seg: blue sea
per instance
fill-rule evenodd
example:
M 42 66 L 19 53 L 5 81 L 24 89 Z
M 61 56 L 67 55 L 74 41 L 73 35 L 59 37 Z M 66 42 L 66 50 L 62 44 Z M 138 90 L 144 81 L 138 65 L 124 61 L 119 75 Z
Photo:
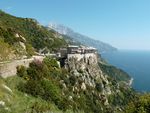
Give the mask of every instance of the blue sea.
M 128 73 L 134 80 L 133 79 L 133 84 L 132 84 L 134 89 L 138 91 L 145 92 L 150 92 L 150 51 L 134 51 L 120 50 L 120 51 L 109 53 L 105 53 L 101 54 L 104 59 L 109 63 L 117 67 L 122 69 Z

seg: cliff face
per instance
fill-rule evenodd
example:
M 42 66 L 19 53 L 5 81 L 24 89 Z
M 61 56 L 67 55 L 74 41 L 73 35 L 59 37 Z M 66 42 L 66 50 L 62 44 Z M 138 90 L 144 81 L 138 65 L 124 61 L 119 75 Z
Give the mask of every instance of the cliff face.
M 120 111 L 122 111 L 121 106 L 125 104 L 128 100 L 127 99 L 125 100 L 125 97 L 126 97 L 128 94 L 129 98 L 133 95 L 128 93 L 131 91 L 130 85 L 129 87 L 128 82 L 130 78 L 126 78 L 126 82 L 125 80 L 116 81 L 114 77 L 113 79 L 113 76 L 109 75 L 109 73 L 105 73 L 105 71 L 101 69 L 99 63 L 102 65 L 98 60 L 96 57 L 88 57 L 78 60 L 77 58 L 73 57 L 72 58 L 70 57 L 66 62 L 65 68 L 66 67 L 70 73 L 70 76 L 74 78 L 73 80 L 74 80 L 72 91 L 73 92 L 75 92 L 80 98 L 82 90 L 84 93 L 84 91 L 89 93 L 95 96 L 96 99 L 97 97 L 97 101 L 101 104 L 101 109 L 108 108 L 114 112 L 119 108 Z M 125 76 L 123 72 L 121 72 L 120 76 L 124 77 Z M 116 102 L 118 101 L 115 99 L 121 100 L 120 102 Z M 121 99 L 123 97 L 119 96 L 122 95 L 124 98 L 124 99 Z M 101 111 L 105 112 L 107 111 L 103 110 Z M 126 93 L 126 94 L 124 93 L 125 91 Z M 113 104 L 113 108 L 112 106 Z M 117 69 L 116 70 L 117 72 Z M 65 86 L 66 88 L 66 85 Z M 124 103 L 123 101 L 124 100 Z
M 85 85 L 91 86 L 91 87 L 95 88 L 96 86 L 96 82 L 101 83 L 102 85 L 102 87 L 107 86 L 109 83 L 107 79 L 107 76 L 104 76 L 103 73 L 98 65 L 97 60 L 97 58 L 95 57 L 86 57 L 80 60 L 79 60 L 76 58 L 72 58 L 74 57 L 70 58 L 69 58 L 66 64 L 66 66 L 69 70 L 71 74 L 72 72 L 72 75 L 77 77 L 81 79 Z M 104 86 L 103 82 L 107 83 Z

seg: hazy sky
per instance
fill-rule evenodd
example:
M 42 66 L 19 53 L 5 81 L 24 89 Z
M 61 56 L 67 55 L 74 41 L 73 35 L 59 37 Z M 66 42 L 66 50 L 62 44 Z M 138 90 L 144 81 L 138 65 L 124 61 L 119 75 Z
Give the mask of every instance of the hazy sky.
M 53 22 L 63 24 L 71 28 L 76 31 L 96 39 L 109 43 L 118 48 L 123 49 L 143 49 L 150 50 L 150 0 L 0 0 L 0 9 L 17 16 L 26 17 L 30 17 L 35 18 L 41 23 L 45 25 L 49 23 L 49 22 Z

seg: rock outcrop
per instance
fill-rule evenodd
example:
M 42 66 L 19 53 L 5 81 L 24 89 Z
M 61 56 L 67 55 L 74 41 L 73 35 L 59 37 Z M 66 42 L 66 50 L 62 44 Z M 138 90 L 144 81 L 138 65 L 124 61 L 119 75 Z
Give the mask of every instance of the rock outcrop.
M 72 86 L 73 84 L 72 91 L 77 95 L 79 99 L 81 95 L 81 92 L 85 92 L 92 93 L 92 95 L 95 95 L 98 100 L 101 104 L 107 108 L 108 107 L 110 107 L 113 101 L 117 101 L 114 98 L 121 98 L 120 95 L 122 95 L 126 96 L 128 94 L 122 93 L 121 89 L 128 91 L 126 92 L 130 91 L 130 87 L 127 85 L 127 81 L 115 81 L 115 79 L 107 73 L 104 72 L 101 68 L 99 64 L 101 61 L 95 57 L 85 57 L 81 59 L 80 60 L 75 57 L 69 57 L 69 59 L 66 59 L 66 62 L 65 66 L 68 70 L 70 72 L 70 76 L 68 77 L 70 81 L 73 81 Z M 64 83 L 63 82 L 64 89 L 71 86 L 68 86 Z M 115 108 L 110 108 L 113 109 L 117 109 L 117 107 L 113 107 Z M 122 76 L 124 76 L 122 72 L 122 75 L 120 74 Z M 113 100 L 110 99 L 112 98 Z M 118 97 L 117 96 L 118 94 Z
M 71 76 L 73 76 L 77 78 L 76 82 L 73 89 L 74 92 L 79 92 L 81 90 L 86 90 L 88 86 L 89 87 L 93 88 L 93 93 L 94 93 L 96 88 L 100 88 L 98 89 L 101 90 L 99 94 L 99 96 L 103 101 L 104 105 L 108 105 L 109 104 L 108 102 L 107 95 L 111 95 L 111 91 L 112 92 L 110 87 L 109 86 L 110 82 L 109 82 L 107 77 L 109 76 L 105 75 L 104 75 L 97 62 L 97 60 L 94 56 L 94 58 L 90 57 L 86 57 L 84 60 L 84 58 L 80 60 L 79 60 L 76 58 L 72 57 L 72 58 L 67 59 L 65 67 L 68 69 L 71 74 Z

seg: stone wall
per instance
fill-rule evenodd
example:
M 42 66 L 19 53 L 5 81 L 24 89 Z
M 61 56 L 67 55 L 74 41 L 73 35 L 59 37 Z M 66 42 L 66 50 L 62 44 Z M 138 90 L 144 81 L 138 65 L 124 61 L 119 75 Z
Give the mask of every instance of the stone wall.
M 85 54 L 68 54 L 67 57 L 68 59 L 72 58 L 76 58 L 79 62 L 82 58 L 83 59 L 85 60 L 86 63 L 87 61 L 90 57 L 91 62 L 96 63 L 97 63 L 97 54 L 95 53 L 87 53 Z
M 26 67 L 28 67 L 30 63 L 36 59 L 38 60 L 42 60 L 45 58 L 42 56 L 33 56 L 32 58 L 28 59 L 19 60 L 15 60 L 11 62 L 1 62 L 0 65 L 0 76 L 2 76 L 4 78 L 11 76 L 12 76 L 16 75 L 17 71 L 16 67 L 20 65 L 22 65 Z
M 5 78 L 7 77 L 16 75 L 17 71 L 16 67 L 20 65 L 22 65 L 26 67 L 28 67 L 31 62 L 35 60 L 35 59 L 40 60 L 42 61 L 44 58 L 44 56 L 33 56 L 32 58 L 28 59 L 19 60 L 15 60 L 11 62 L 1 62 L 0 65 L 0 76 L 4 77 Z M 93 53 L 88 53 L 84 54 L 69 54 L 67 55 L 68 59 L 67 57 L 68 61 L 70 58 L 75 58 L 79 61 L 82 59 L 86 60 L 85 61 L 85 62 L 89 62 L 89 64 L 94 63 L 96 64 L 97 62 L 97 54 Z

